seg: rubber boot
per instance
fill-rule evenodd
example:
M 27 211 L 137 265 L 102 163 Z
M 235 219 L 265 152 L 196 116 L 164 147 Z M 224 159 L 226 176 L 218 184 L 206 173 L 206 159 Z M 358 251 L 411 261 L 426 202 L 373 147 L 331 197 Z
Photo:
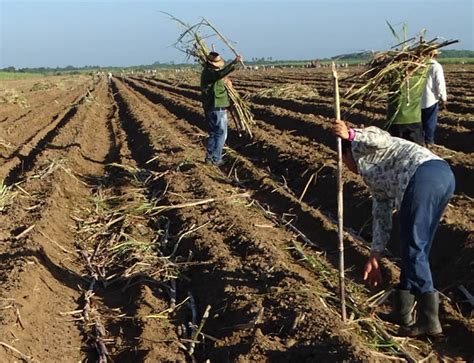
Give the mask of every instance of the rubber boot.
M 409 290 L 395 289 L 394 294 L 395 294 L 394 301 L 394 310 L 390 313 L 381 313 L 377 315 L 383 320 L 401 326 L 408 326 L 413 324 L 413 316 L 412 312 L 415 300 L 415 295 L 411 294 Z
M 414 337 L 425 335 L 437 335 L 442 333 L 442 328 L 439 319 L 439 296 L 437 291 L 432 293 L 428 293 L 417 295 L 416 299 L 418 307 L 418 318 L 416 323 L 410 326 L 401 326 L 399 330 L 399 335 L 403 336 Z

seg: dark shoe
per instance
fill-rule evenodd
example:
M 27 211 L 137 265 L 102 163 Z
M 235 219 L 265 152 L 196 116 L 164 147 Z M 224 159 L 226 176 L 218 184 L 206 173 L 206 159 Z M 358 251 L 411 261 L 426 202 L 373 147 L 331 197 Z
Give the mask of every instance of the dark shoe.
M 418 317 L 417 321 L 414 325 L 408 326 L 401 326 L 399 330 L 399 335 L 403 336 L 414 337 L 425 335 L 430 335 L 432 336 L 442 334 L 442 328 L 439 319 L 439 296 L 437 291 L 432 293 L 421 294 L 416 296 Z
M 222 160 L 219 161 L 215 162 L 214 161 L 214 165 L 219 167 L 224 165 L 226 163 Z
M 218 161 L 217 162 L 209 158 L 206 158 L 205 161 L 206 164 L 216 167 L 219 167 L 225 164 L 226 163 L 222 160 Z
M 395 289 L 394 306 L 394 310 L 390 313 L 381 313 L 377 315 L 383 320 L 401 326 L 409 326 L 414 323 L 413 318 L 413 313 L 412 313 L 415 300 L 415 295 L 411 294 L 409 290 Z

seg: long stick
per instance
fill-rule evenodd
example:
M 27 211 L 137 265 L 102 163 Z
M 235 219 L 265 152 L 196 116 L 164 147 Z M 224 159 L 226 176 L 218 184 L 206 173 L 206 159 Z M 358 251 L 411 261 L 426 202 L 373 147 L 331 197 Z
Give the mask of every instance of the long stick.
M 343 322 L 346 322 L 345 286 L 344 267 L 344 253 L 343 230 L 343 193 L 342 170 L 342 141 L 339 136 L 337 139 L 338 163 L 337 172 L 338 194 L 338 226 L 339 248 L 339 282 L 340 288 L 341 310 Z M 332 71 L 334 86 L 334 108 L 336 120 L 340 120 L 340 105 L 339 94 L 338 77 L 334 61 L 332 64 Z
M 235 48 L 230 44 L 230 43 L 207 19 L 203 18 L 203 22 L 214 31 L 219 38 L 225 43 L 234 54 L 236 56 L 238 56 L 239 55 Z M 241 62 L 242 66 L 245 66 L 243 62 Z

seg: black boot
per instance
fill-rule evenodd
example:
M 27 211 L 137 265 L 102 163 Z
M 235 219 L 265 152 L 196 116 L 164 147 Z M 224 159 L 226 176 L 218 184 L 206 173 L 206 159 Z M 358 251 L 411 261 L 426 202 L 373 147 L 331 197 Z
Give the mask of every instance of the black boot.
M 437 335 L 442 333 L 442 328 L 439 319 L 439 296 L 437 291 L 432 293 L 421 294 L 416 296 L 418 317 L 417 322 L 411 326 L 400 327 L 399 331 L 399 335 L 404 336 L 415 337 L 425 335 Z
M 394 301 L 394 309 L 390 314 L 383 313 L 377 314 L 381 319 L 400 326 L 408 326 L 413 324 L 413 316 L 412 312 L 415 300 L 415 296 L 408 290 L 395 289 L 394 294 L 395 294 Z

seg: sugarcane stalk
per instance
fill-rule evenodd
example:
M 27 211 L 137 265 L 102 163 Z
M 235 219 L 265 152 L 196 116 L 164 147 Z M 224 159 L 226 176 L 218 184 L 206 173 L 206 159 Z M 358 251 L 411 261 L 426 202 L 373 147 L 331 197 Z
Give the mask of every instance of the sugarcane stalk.
M 217 37 L 222 40 L 237 57 L 238 53 L 236 50 L 218 30 L 218 29 L 207 20 L 203 18 L 200 22 L 194 25 L 190 25 L 176 18 L 170 14 L 164 13 L 186 29 L 179 37 L 175 44 L 177 49 L 196 59 L 203 67 L 206 63 L 209 50 L 204 39 L 199 33 L 200 27 L 207 27 L 213 31 Z M 233 114 L 238 125 L 237 129 L 242 130 L 252 137 L 251 126 L 255 124 L 251 110 L 245 98 L 240 96 L 231 83 L 225 85 L 235 113 Z
M 339 282 L 341 306 L 341 313 L 343 322 L 346 322 L 347 317 L 346 316 L 345 291 L 344 260 L 343 224 L 343 192 L 342 169 L 342 141 L 340 137 L 337 137 L 337 150 L 338 154 L 337 173 L 338 195 L 337 201 L 338 203 L 338 227 L 339 249 Z M 332 64 L 332 71 L 334 87 L 334 108 L 336 120 L 340 120 L 340 103 L 339 92 L 338 77 L 334 61 Z
M 235 56 L 239 56 L 238 52 L 236 50 L 218 30 L 218 29 L 213 26 L 207 19 L 203 18 L 203 22 L 214 31 L 219 38 L 225 43 L 234 54 Z M 242 60 L 241 62 L 242 66 L 245 66 Z

